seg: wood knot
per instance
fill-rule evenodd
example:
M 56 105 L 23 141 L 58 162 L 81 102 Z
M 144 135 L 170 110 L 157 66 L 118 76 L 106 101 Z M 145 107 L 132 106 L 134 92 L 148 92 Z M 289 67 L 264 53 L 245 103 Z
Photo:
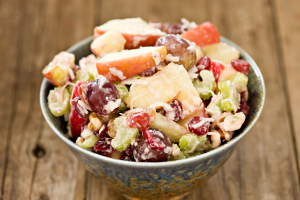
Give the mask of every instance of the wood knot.
M 42 145 L 37 144 L 35 148 L 33 150 L 33 154 L 37 159 L 38 157 L 38 159 L 43 157 L 44 156 L 46 152 L 44 148 L 45 147 L 40 146 Z
M 40 196 L 39 200 L 49 200 L 49 198 L 47 194 L 40 194 Z

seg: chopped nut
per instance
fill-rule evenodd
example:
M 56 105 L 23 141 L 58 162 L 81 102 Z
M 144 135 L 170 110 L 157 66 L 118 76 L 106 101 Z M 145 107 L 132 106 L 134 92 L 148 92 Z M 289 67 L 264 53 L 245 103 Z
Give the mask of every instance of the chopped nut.
M 211 144 L 212 148 L 216 148 L 220 146 L 221 142 L 221 134 L 220 136 L 219 132 L 214 130 L 215 131 L 211 131 L 216 133 L 214 134 L 212 134 L 211 137 Z
M 83 142 L 85 141 L 85 139 L 81 137 L 78 137 L 76 141 L 76 144 L 81 147 Z
M 103 124 L 102 120 L 94 113 L 92 113 L 89 117 L 90 122 L 89 122 L 88 126 L 91 131 L 96 130 L 94 131 L 99 131 L 101 127 Z
M 227 131 L 220 129 L 218 131 L 221 137 L 222 138 L 223 138 L 227 141 L 228 141 L 232 138 L 233 134 L 233 132 L 231 131 Z
M 108 124 L 107 126 L 108 130 L 108 135 L 113 138 L 115 138 L 115 137 L 117 133 L 116 127 L 114 125 L 114 120 L 116 119 L 111 119 Z

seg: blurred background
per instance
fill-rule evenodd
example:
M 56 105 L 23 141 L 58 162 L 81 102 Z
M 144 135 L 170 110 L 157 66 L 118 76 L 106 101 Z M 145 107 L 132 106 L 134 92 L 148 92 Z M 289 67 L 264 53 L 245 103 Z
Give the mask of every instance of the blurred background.
M 43 200 L 72 199 L 77 200 L 124 199 L 118 192 L 85 170 L 68 148 L 52 131 L 42 116 L 39 103 L 39 90 L 43 77 L 41 71 L 51 61 L 55 55 L 83 39 L 93 34 L 93 28 L 111 19 L 119 18 L 140 17 L 147 21 L 152 20 L 163 22 L 179 22 L 182 17 L 199 24 L 205 21 L 210 21 L 215 24 L 221 34 L 246 50 L 258 64 L 264 77 L 266 88 L 266 100 L 263 112 L 258 121 L 220 171 L 206 183 L 200 186 L 184 199 L 186 200 L 207 199 L 213 200 L 222 199 L 268 199 L 272 200 L 299 199 L 300 119 L 300 80 L 298 76 L 300 68 L 298 62 L 300 55 L 300 2 L 296 0 L 192 0 L 146 0 L 140 1 L 132 0 L 0 0 L 0 70 L 0 137 L 0 177 L 1 199 L 34 199 Z

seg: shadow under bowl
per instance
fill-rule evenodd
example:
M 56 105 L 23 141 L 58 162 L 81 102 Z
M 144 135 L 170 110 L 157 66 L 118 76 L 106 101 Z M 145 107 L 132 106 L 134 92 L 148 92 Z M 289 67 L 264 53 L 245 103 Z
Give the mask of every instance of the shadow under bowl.
M 189 193 L 194 187 L 210 178 L 228 159 L 235 149 L 238 143 L 248 132 L 258 119 L 263 107 L 265 96 L 265 88 L 262 75 L 258 67 L 251 57 L 242 49 L 234 43 L 221 36 L 221 41 L 229 44 L 233 46 L 241 52 L 241 58 L 250 63 L 249 79 L 248 83 L 249 97 L 248 104 L 250 109 L 250 113 L 241 129 L 235 132 L 233 139 L 216 149 L 198 156 L 182 160 L 176 161 L 153 163 L 143 163 L 124 161 L 105 157 L 85 150 L 78 146 L 69 139 L 67 135 L 66 123 L 62 117 L 57 118 L 51 114 L 47 104 L 47 98 L 49 91 L 54 87 L 45 79 L 43 80 L 40 91 L 40 102 L 42 111 L 46 121 L 59 138 L 66 143 L 74 154 L 84 165 L 86 169 L 115 188 L 119 189 L 128 198 L 133 197 L 136 199 L 177 199 Z M 90 47 L 93 37 L 91 36 L 74 45 L 66 51 L 74 54 L 76 59 L 76 64 L 83 57 L 85 57 L 92 53 Z

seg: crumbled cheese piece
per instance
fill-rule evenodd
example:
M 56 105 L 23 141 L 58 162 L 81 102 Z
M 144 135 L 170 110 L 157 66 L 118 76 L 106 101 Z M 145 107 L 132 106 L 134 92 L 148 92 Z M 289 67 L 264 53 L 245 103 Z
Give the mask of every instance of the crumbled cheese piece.
M 123 75 L 123 72 L 119 70 L 118 70 L 115 68 L 109 68 L 110 73 L 111 73 L 115 76 L 116 76 L 122 80 L 126 79 L 127 77 Z
M 159 52 L 157 51 L 153 51 L 152 53 L 152 57 L 155 62 L 156 65 L 158 65 L 161 61 L 162 60 Z
M 199 75 L 199 73 L 195 73 L 199 70 L 198 69 L 195 65 L 190 69 L 188 70 L 188 74 L 191 80 L 193 81 L 193 79 L 197 78 Z
M 114 101 L 109 101 L 108 104 L 105 105 L 104 108 L 106 111 L 111 112 L 120 106 L 121 102 L 121 99 L 117 99 L 114 103 Z
M 166 61 L 173 62 L 179 62 L 180 58 L 177 56 L 172 56 L 171 54 L 167 54 L 166 58 L 165 59 Z
M 99 81 L 99 89 L 101 89 L 106 82 L 108 82 L 107 78 L 102 75 L 98 75 L 95 79 L 98 79 Z

